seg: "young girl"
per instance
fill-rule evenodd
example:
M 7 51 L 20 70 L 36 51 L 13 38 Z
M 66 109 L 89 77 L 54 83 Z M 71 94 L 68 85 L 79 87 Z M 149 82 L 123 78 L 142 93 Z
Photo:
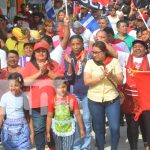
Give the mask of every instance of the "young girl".
M 8 76 L 9 86 L 9 91 L 4 94 L 3 95 L 0 102 L 0 129 L 2 127 L 2 130 L 2 143 L 5 149 L 8 150 L 30 150 L 30 141 L 31 139 L 31 144 L 33 144 L 34 138 L 33 125 L 31 116 L 29 114 L 29 104 L 27 99 L 23 92 L 23 86 L 24 84 L 22 76 L 18 73 L 13 73 Z M 7 116 L 6 117 L 5 121 L 4 119 L 5 117 L 3 116 Z M 3 128 L 2 126 L 2 122 L 3 124 Z M 3 119 L 4 120 L 4 124 L 3 121 Z M 30 127 L 30 131 L 29 129 Z
M 73 118 L 73 114 L 75 114 L 76 117 L 79 125 L 80 131 L 80 137 L 83 138 L 85 134 L 83 125 L 81 113 L 80 112 L 78 103 L 75 97 L 67 92 L 67 82 L 63 80 L 57 80 L 56 82 L 55 80 L 56 94 L 55 98 L 51 101 L 49 102 L 47 120 L 47 131 L 46 129 L 47 137 L 47 141 L 48 143 L 51 139 L 50 138 L 50 131 L 51 127 L 52 127 L 57 150 L 72 150 L 73 148 L 74 139 L 75 127 L 75 122 Z M 54 119 L 53 117 L 54 115 Z

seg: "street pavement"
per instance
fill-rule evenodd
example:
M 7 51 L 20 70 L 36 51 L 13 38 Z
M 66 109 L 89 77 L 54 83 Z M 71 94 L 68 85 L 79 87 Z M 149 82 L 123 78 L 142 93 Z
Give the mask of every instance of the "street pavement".
M 118 150 L 130 150 L 128 140 L 127 141 L 126 128 L 127 126 L 125 125 L 124 127 L 120 127 L 120 139 L 119 143 Z M 110 134 L 108 126 L 106 129 L 106 141 L 105 150 L 111 150 L 110 145 Z M 142 138 L 140 133 L 138 145 L 138 150 L 144 150 L 144 148 Z M 97 150 L 97 147 L 95 145 L 95 140 L 94 133 L 92 133 L 92 139 L 91 150 Z M 32 150 L 36 150 L 34 147 Z

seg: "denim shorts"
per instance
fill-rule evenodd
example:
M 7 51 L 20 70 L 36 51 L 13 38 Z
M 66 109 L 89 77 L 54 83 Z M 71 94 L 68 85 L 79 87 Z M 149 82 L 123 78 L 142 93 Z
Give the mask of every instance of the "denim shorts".
M 23 118 L 19 119 L 6 119 L 4 122 L 2 130 L 1 137 L 2 143 L 5 149 L 8 150 L 30 150 L 30 134 L 29 127 L 27 121 Z

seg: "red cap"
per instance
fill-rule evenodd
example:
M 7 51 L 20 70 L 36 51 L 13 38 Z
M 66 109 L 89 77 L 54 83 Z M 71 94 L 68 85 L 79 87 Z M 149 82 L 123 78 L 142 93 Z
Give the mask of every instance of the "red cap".
M 41 41 L 36 43 L 35 42 L 34 49 L 32 50 L 36 50 L 42 48 L 49 50 L 48 49 L 49 45 L 48 44 L 46 41 Z

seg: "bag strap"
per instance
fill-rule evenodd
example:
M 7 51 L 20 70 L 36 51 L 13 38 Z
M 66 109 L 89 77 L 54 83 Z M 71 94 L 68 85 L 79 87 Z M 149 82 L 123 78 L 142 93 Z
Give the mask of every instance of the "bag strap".
M 112 84 L 119 93 L 120 91 L 116 85 L 111 79 L 107 77 L 107 78 Z

